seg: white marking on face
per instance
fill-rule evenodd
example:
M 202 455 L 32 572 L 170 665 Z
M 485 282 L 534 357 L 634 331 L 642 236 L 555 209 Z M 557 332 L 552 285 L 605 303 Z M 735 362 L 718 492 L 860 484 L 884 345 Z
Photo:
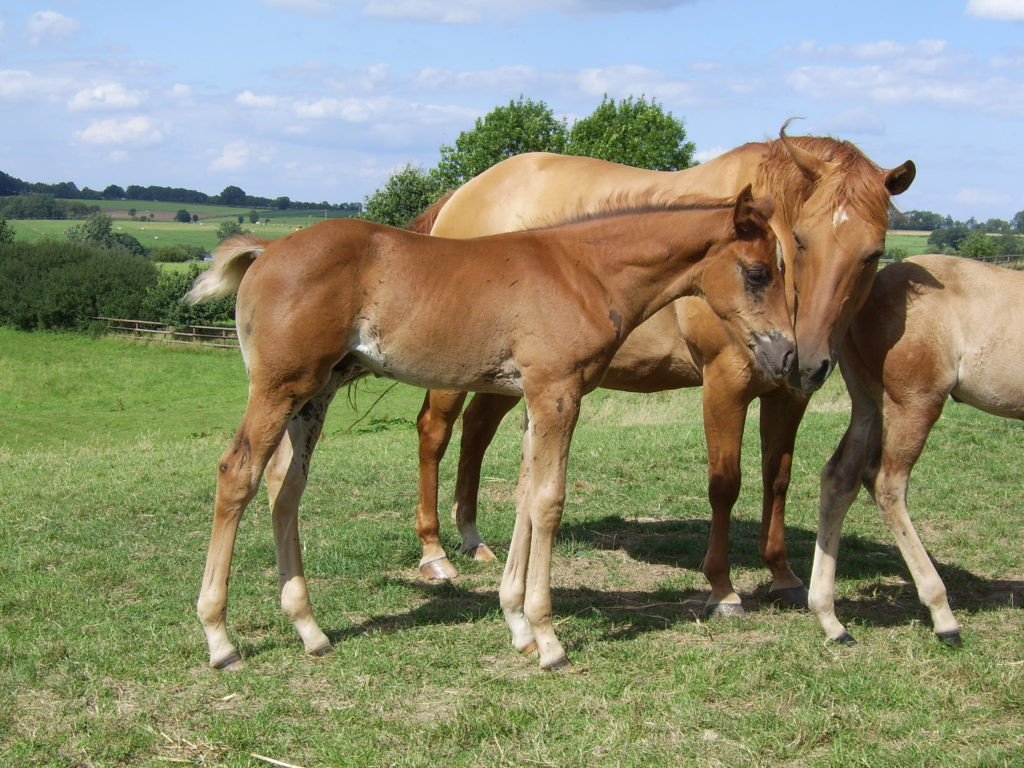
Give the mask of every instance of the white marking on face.
M 836 210 L 833 217 L 833 228 L 836 229 L 842 223 L 848 220 L 849 218 L 844 206 L 839 206 Z

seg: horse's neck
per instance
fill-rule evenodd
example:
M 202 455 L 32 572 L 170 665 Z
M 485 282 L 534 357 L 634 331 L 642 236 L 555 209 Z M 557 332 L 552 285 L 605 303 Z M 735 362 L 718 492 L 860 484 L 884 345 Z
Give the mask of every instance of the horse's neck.
M 694 292 L 702 274 L 701 264 L 709 249 L 723 235 L 723 223 L 730 211 L 719 209 L 705 211 L 669 212 L 651 212 L 635 218 L 627 225 L 613 218 L 595 225 L 593 229 L 585 227 L 578 231 L 580 246 L 591 250 L 595 274 L 623 318 L 628 318 L 634 327 L 674 299 Z
M 681 195 L 698 194 L 707 197 L 730 197 L 736 195 L 748 184 L 754 185 L 755 194 L 762 192 L 758 188 L 758 171 L 767 149 L 765 144 L 749 144 L 735 149 L 697 166 L 667 175 L 673 193 Z

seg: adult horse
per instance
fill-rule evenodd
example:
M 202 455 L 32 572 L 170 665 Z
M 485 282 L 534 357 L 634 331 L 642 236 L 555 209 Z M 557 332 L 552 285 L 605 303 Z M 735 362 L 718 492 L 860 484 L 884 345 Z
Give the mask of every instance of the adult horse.
M 330 220 L 272 242 L 244 236 L 219 248 L 213 267 L 198 278 L 187 299 L 199 302 L 238 291 L 236 319 L 250 382 L 249 399 L 240 428 L 219 461 L 213 529 L 197 608 L 208 642 L 210 664 L 224 669 L 242 663 L 226 632 L 227 587 L 237 525 L 266 468 L 276 545 L 282 605 L 310 653 L 326 653 L 332 646 L 313 618 L 302 566 L 296 513 L 326 410 L 338 387 L 370 372 L 421 386 L 481 391 L 525 397 L 528 417 L 513 539 L 499 595 L 517 650 L 538 651 L 542 668 L 564 667 L 568 662 L 553 629 L 549 586 L 551 547 L 564 503 L 566 458 L 582 395 L 596 387 L 618 347 L 635 327 L 679 295 L 701 293 L 717 313 L 734 319 L 766 377 L 781 381 L 792 364 L 794 345 L 775 238 L 768 226 L 771 200 L 754 201 L 748 186 L 732 203 L 600 216 L 560 227 L 468 240 L 433 238 L 357 220 Z
M 730 579 L 728 533 L 730 514 L 740 489 L 740 449 L 747 407 L 756 396 L 761 399 L 763 510 L 760 552 L 772 575 L 771 594 L 781 602 L 806 606 L 806 588 L 789 566 L 784 537 L 784 509 L 796 432 L 809 397 L 832 372 L 844 331 L 869 290 L 884 243 L 891 196 L 907 190 L 916 172 L 910 160 L 891 170 L 882 170 L 850 143 L 819 137 L 786 137 L 786 123 L 775 141 L 746 144 L 695 168 L 674 172 L 647 171 L 588 158 L 536 153 L 516 156 L 497 164 L 440 201 L 410 226 L 416 230 L 449 237 L 471 237 L 521 229 L 579 215 L 610 197 L 638 202 L 684 194 L 732 195 L 749 183 L 757 194 L 771 194 L 777 203 L 771 223 L 784 254 L 788 299 L 794 318 L 799 360 L 788 387 L 760 376 L 748 349 L 729 324 L 696 299 L 680 299 L 637 329 L 616 355 L 601 386 L 643 393 L 705 384 L 703 407 L 708 453 L 711 532 L 703 569 L 711 589 L 706 605 L 707 612 L 734 615 L 744 612 Z M 457 573 L 440 544 L 437 508 L 438 468 L 465 398 L 465 392 L 429 392 L 418 420 L 420 472 L 416 528 L 422 544 L 421 574 L 431 578 L 450 578 Z M 492 394 L 476 396 L 464 415 L 454 517 L 462 537 L 462 550 L 483 561 L 494 558 L 474 525 L 482 455 L 503 416 L 518 400 Z
M 921 602 L 929 609 L 936 635 L 949 645 L 961 645 L 960 628 L 950 609 L 944 585 L 909 518 L 906 497 L 910 474 L 948 397 L 998 416 L 1024 420 L 1024 378 L 1020 371 L 1024 325 L 1020 310 L 1024 295 L 1024 273 L 948 256 L 925 254 L 888 266 L 879 273 L 867 302 L 851 326 L 841 357 L 841 368 L 852 399 L 851 423 L 821 477 L 820 520 L 808 601 L 828 636 L 841 644 L 854 641 L 834 613 L 834 578 L 842 521 L 863 482 L 889 526 L 916 585 Z

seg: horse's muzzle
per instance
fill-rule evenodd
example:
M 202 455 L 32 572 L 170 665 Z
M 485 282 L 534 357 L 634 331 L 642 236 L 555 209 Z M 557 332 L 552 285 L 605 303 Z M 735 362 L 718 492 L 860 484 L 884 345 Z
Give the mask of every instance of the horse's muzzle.
M 765 334 L 757 334 L 755 338 L 754 351 L 757 364 L 764 374 L 774 380 L 780 381 L 785 379 L 790 373 L 796 360 L 796 349 L 795 340 L 777 331 Z

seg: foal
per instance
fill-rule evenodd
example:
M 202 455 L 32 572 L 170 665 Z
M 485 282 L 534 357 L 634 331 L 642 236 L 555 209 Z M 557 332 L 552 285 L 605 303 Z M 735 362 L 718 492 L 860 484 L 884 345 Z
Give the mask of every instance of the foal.
M 680 294 L 703 294 L 715 311 L 736 321 L 768 376 L 781 380 L 787 373 L 795 351 L 775 238 L 769 228 L 772 200 L 755 201 L 748 186 L 732 203 L 603 215 L 563 226 L 470 240 L 429 237 L 356 220 L 330 220 L 272 242 L 244 236 L 224 243 L 211 270 L 198 278 L 188 300 L 199 302 L 238 291 L 236 318 L 250 381 L 249 400 L 240 428 L 219 462 L 213 529 L 197 610 L 206 634 L 211 666 L 228 669 L 242 663 L 225 630 L 228 578 L 237 525 L 266 468 L 276 541 L 282 605 L 311 654 L 332 650 L 312 615 L 301 560 L 296 513 L 327 407 L 338 387 L 370 373 L 425 387 L 491 392 L 525 397 L 528 415 L 513 537 L 499 595 L 515 648 L 527 653 L 537 650 L 544 669 L 569 665 L 551 622 L 550 553 L 563 508 L 567 454 L 582 395 L 596 387 L 619 345 L 635 327 Z
M 838 643 L 853 643 L 853 638 L 834 614 L 834 581 L 842 522 L 862 483 L 874 499 L 894 537 L 916 585 L 921 602 L 930 610 L 935 634 L 949 645 L 961 645 L 960 628 L 950 609 L 943 584 L 910 520 L 906 500 L 909 476 L 948 397 L 1002 417 L 1024 419 L 1024 376 L 1019 372 L 1024 324 L 1019 310 L 1024 297 L 1024 273 L 948 256 L 925 254 L 888 266 L 877 275 L 869 298 L 852 325 L 842 351 L 841 366 L 852 400 L 851 423 L 821 477 L 819 528 L 808 601 L 828 636 Z

